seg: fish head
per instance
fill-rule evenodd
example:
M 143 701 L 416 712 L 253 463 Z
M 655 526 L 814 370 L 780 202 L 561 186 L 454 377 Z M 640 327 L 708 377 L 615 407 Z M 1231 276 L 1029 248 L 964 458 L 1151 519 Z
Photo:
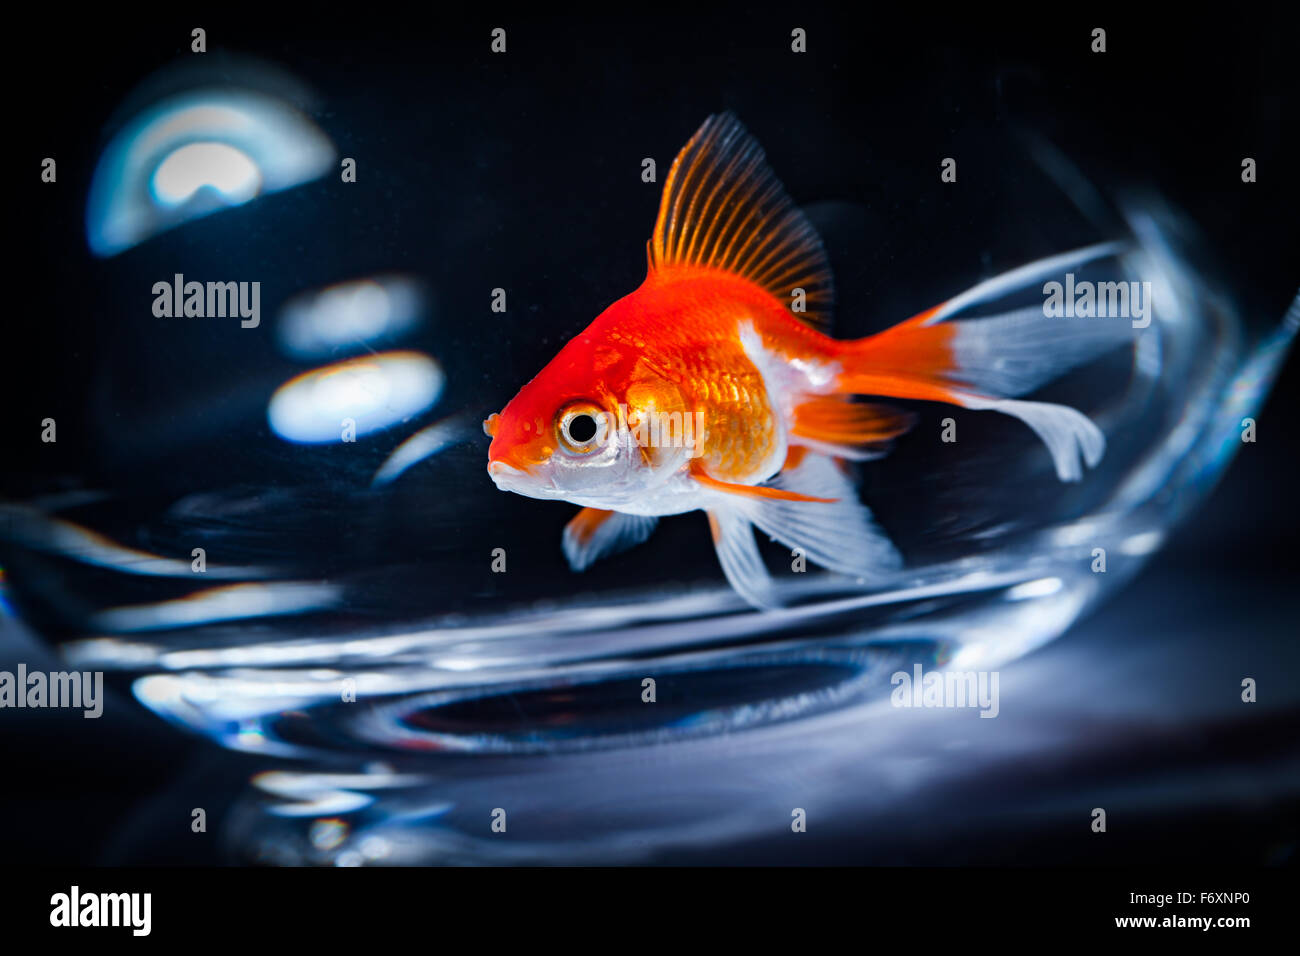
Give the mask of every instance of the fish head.
M 684 460 L 682 455 L 665 454 L 648 445 L 637 426 L 650 409 L 679 403 L 672 383 L 647 370 L 644 364 L 583 335 L 571 342 L 498 413 L 484 421 L 484 430 L 490 437 L 488 471 L 497 488 L 535 498 L 563 500 L 590 507 L 613 508 L 633 502 L 665 480 Z

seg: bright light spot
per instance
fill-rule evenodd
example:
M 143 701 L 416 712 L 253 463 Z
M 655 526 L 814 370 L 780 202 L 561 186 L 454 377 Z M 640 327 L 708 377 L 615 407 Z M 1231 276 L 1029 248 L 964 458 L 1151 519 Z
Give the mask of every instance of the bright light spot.
M 412 329 L 421 317 L 425 307 L 425 297 L 419 285 L 412 280 L 393 275 L 343 283 L 296 297 L 285 306 L 277 330 L 279 341 L 284 350 L 296 358 L 314 359 L 329 355 L 349 346 L 358 346 L 382 338 L 392 339 Z
M 256 722 L 248 721 L 240 724 L 237 734 L 239 746 L 246 749 L 257 749 L 265 743 L 265 736 L 260 726 Z
M 1006 594 L 1006 600 L 1011 601 L 1017 601 L 1048 596 L 1056 593 L 1062 588 L 1062 581 L 1056 577 L 1048 577 L 1026 582 L 1009 589 Z
M 470 433 L 470 416 L 457 414 L 418 431 L 395 449 L 380 467 L 372 480 L 372 485 L 378 486 L 390 482 L 414 464 L 431 456 L 454 444 Z
M 152 180 L 153 196 L 162 203 L 173 206 L 180 206 L 205 187 L 215 190 L 227 204 L 233 205 L 245 202 L 257 195 L 261 184 L 261 175 L 256 165 L 237 148 L 219 142 L 200 142 L 180 147 L 168 155 L 157 167 Z
M 1160 547 L 1163 541 L 1163 533 L 1157 530 L 1133 534 L 1120 543 L 1120 550 L 1123 554 L 1131 556 L 1139 556 L 1153 553 Z
M 444 384 L 444 376 L 433 358 L 416 352 L 390 352 L 341 362 L 297 376 L 279 388 L 272 397 L 268 410 L 268 419 L 274 432 L 288 441 L 303 443 L 343 442 L 349 420 L 357 437 L 401 422 L 428 409 L 436 400 Z
M 181 223 L 314 180 L 334 167 L 335 148 L 310 118 L 290 103 L 258 91 L 223 87 L 192 90 L 160 101 L 137 114 L 108 142 L 94 171 L 86 211 L 86 235 L 91 250 L 98 256 L 112 256 Z
M 338 819 L 315 820 L 311 825 L 309 832 L 309 839 L 316 849 L 326 851 L 331 850 L 339 846 L 348 837 L 349 829 L 348 824 Z
M 200 590 L 185 597 L 162 602 L 111 608 L 97 613 L 92 619 L 96 627 L 103 630 L 128 632 L 186 627 L 228 620 L 302 613 L 333 604 L 339 598 L 336 585 L 306 582 L 279 582 L 266 584 L 249 582 Z
M 1095 522 L 1084 520 L 1057 528 L 1052 532 L 1053 542 L 1061 546 L 1069 547 L 1091 542 L 1097 533 L 1097 526 Z
M 359 848 L 360 852 L 366 859 L 375 860 L 384 859 L 392 854 L 392 846 L 387 839 L 377 836 L 368 836 L 361 841 Z

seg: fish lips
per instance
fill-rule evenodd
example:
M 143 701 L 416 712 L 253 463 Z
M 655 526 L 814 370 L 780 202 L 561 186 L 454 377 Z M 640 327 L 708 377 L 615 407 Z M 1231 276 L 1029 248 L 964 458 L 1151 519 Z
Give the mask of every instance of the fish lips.
M 534 498 L 550 499 L 562 497 L 560 491 L 556 486 L 553 477 L 540 475 L 533 469 L 525 470 L 500 459 L 496 459 L 488 461 L 487 470 L 498 489 Z

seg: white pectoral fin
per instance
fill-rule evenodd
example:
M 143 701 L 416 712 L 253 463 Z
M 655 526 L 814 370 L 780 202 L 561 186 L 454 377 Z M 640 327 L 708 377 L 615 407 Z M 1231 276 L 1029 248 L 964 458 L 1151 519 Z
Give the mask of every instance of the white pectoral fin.
M 851 480 L 830 457 L 813 452 L 805 454 L 801 462 L 760 486 L 733 486 L 696 475 L 715 497 L 707 509 L 720 561 L 730 583 L 750 603 L 763 608 L 777 605 L 772 578 L 763 564 L 751 525 L 787 547 L 798 550 L 811 562 L 841 573 L 878 582 L 898 571 L 903 562 L 898 551 L 872 519 L 869 509 L 859 501 Z
M 753 606 L 766 609 L 778 606 L 772 579 L 762 560 L 752 529 L 750 520 L 736 507 L 724 504 L 709 507 L 707 513 L 718 557 L 727 580 L 738 593 Z
M 562 546 L 572 571 L 582 571 L 599 559 L 628 549 L 646 540 L 653 531 L 658 518 L 584 507 L 565 527 L 562 537 Z
M 834 571 L 857 577 L 877 579 L 897 571 L 903 565 L 899 552 L 873 520 L 870 510 L 860 502 L 852 482 L 829 456 L 813 453 L 805 456 L 798 466 L 781 472 L 769 484 L 774 487 L 809 497 L 835 499 L 831 501 L 804 501 L 762 498 L 748 500 L 747 516 L 769 536 L 788 547 L 801 549 L 808 560 Z

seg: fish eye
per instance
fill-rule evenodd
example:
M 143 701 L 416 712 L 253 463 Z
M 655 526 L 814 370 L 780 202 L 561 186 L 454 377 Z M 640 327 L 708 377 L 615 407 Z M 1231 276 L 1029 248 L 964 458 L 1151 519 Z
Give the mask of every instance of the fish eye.
M 568 436 L 572 442 L 581 444 L 590 441 L 595 435 L 597 427 L 595 420 L 591 415 L 579 414 L 568 421 Z
M 558 417 L 558 431 L 561 441 L 567 449 L 573 452 L 586 453 L 593 451 L 602 445 L 606 429 L 604 412 L 598 407 L 586 402 L 572 404 L 562 409 Z

